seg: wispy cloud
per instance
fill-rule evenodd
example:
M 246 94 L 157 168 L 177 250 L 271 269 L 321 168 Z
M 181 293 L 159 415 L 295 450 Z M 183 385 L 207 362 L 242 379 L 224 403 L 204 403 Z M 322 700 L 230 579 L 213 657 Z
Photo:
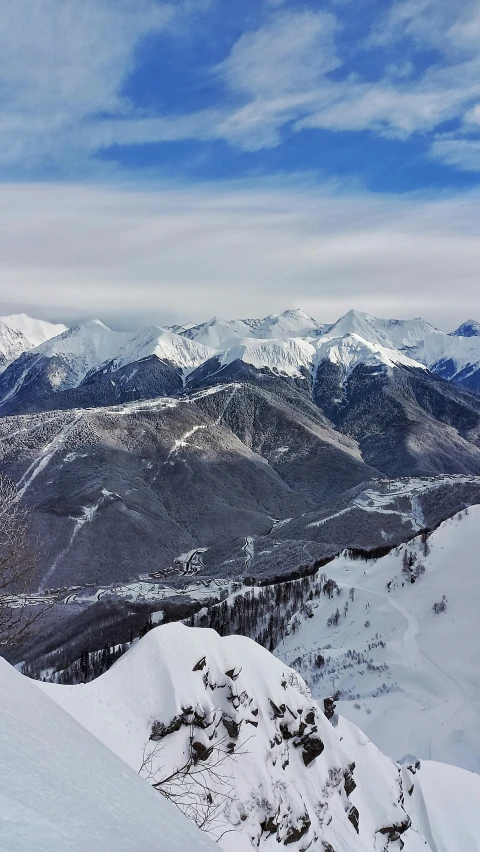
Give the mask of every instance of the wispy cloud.
M 35 161 L 47 156 L 59 160 L 67 154 L 69 145 L 76 147 L 76 135 L 84 120 L 99 114 L 123 114 L 131 111 L 131 105 L 119 95 L 123 82 L 133 66 L 134 50 L 140 38 L 149 32 L 163 30 L 172 15 L 172 7 L 156 0 L 61 0 L 0 0 L 0 161 L 14 163 Z
M 472 118 L 480 99 L 480 0 L 405 0 L 387 5 L 362 37 L 348 25 L 353 5 L 339 2 L 332 4 L 336 13 L 312 11 L 293 3 L 265 3 L 262 21 L 241 34 L 220 63 L 198 72 L 218 85 L 201 109 L 182 112 L 180 101 L 175 109 L 139 108 L 122 94 L 122 87 L 135 66 L 136 52 L 146 34 L 169 32 L 178 47 L 185 22 L 201 14 L 219 14 L 218 4 L 205 0 L 164 0 L 4 0 L 0 0 L 0 166 L 33 171 L 39 164 L 72 172 L 91 169 L 95 153 L 105 148 L 182 140 L 223 140 L 239 150 L 254 151 L 279 145 L 291 134 L 313 129 L 366 131 L 403 140 L 417 133 L 432 141 L 431 156 L 462 169 L 473 168 L 478 126 Z M 433 139 L 445 121 L 458 122 L 456 152 L 453 139 Z M 366 75 L 360 60 L 369 53 L 376 55 L 375 74 Z M 394 62 L 389 54 L 392 44 L 396 47 Z
M 441 161 L 446 164 L 465 171 L 480 172 L 480 139 L 468 139 L 457 136 L 444 135 L 436 139 L 432 144 L 431 152 L 433 157 Z
M 161 186 L 137 191 L 98 186 L 25 184 L 4 186 L 0 198 L 0 308 L 4 313 L 21 308 L 61 321 L 92 315 L 123 326 L 207 319 L 212 315 L 237 316 L 260 315 L 298 305 L 324 321 L 333 320 L 352 306 L 385 316 L 422 315 L 448 329 L 477 312 L 480 253 L 480 195 L 471 193 L 434 200 L 417 195 L 396 197 L 322 186 L 312 189 L 308 177 L 296 176 L 294 181 L 271 180 L 255 186 L 242 183 L 183 187 Z M 461 301 L 452 301 L 452 292 L 463 294 Z

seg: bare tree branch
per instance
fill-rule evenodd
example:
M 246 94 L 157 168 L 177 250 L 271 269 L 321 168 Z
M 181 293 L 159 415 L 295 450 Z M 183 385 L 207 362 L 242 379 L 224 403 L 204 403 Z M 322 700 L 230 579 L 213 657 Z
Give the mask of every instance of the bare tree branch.
M 248 740 L 237 746 L 227 734 L 203 750 L 199 750 L 195 725 L 190 724 L 184 763 L 167 774 L 162 774 L 162 756 L 165 746 L 164 742 L 149 743 L 145 746 L 143 760 L 139 773 L 149 781 L 158 792 L 174 804 L 185 816 L 193 821 L 202 830 L 214 836 L 218 842 L 229 829 L 228 824 L 223 815 L 227 802 L 232 800 L 234 788 L 231 764 L 236 762 L 238 756 L 245 753 L 244 746 Z M 211 714 L 213 718 L 222 711 L 214 709 Z
M 34 607 L 28 605 L 29 597 L 33 589 L 36 577 L 36 560 L 34 551 L 29 539 L 30 515 L 28 510 L 20 505 L 16 486 L 11 480 L 0 475 L 0 649 L 10 648 L 28 637 L 31 633 L 33 625 L 54 602 L 50 599 Z

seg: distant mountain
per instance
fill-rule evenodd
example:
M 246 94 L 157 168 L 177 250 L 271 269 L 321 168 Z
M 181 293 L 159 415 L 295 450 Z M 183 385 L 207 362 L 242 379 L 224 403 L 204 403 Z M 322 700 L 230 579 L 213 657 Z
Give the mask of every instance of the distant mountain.
M 464 323 L 459 326 L 456 330 L 450 333 L 453 336 L 461 336 L 465 337 L 480 336 L 480 324 L 477 320 L 470 319 Z
M 356 366 L 370 367 L 427 369 L 438 376 L 471 392 L 480 391 L 480 338 L 475 332 L 475 323 L 471 320 L 450 336 L 421 319 L 405 320 L 385 320 L 354 310 L 350 311 L 330 326 L 321 324 L 301 310 L 291 310 L 264 318 L 226 321 L 215 318 L 198 326 L 189 323 L 166 329 L 153 327 L 134 332 L 114 332 L 98 320 L 88 321 L 66 329 L 22 316 L 6 318 L 10 325 L 0 325 L 0 355 L 3 350 L 4 371 L 0 376 L 0 412 L 7 413 L 31 410 L 103 405 L 181 392 L 186 382 L 190 388 L 231 380 L 239 371 L 245 377 L 259 371 L 279 377 L 302 380 L 307 389 L 318 381 L 318 367 L 324 361 L 339 366 L 346 381 Z M 468 336 L 459 332 L 468 328 Z
M 0 369 L 4 369 L 9 363 L 14 361 L 23 354 L 66 330 L 65 326 L 31 318 L 25 314 L 19 314 L 0 317 Z
M 56 336 L 67 330 L 67 326 L 57 323 L 51 323 L 47 321 L 33 318 L 24 313 L 0 317 L 0 321 L 13 330 L 23 335 L 28 341 L 31 347 L 35 347 Z
M 263 319 L 253 319 L 224 321 L 215 317 L 209 321 L 198 326 L 174 327 L 185 336 L 216 349 L 223 349 L 225 344 L 237 338 L 255 338 L 259 340 L 274 338 L 282 339 L 296 337 L 311 337 L 320 334 L 324 327 L 306 313 L 298 310 L 288 310 L 280 314 L 273 314 Z
M 79 324 L 21 354 L 0 376 L 0 465 L 18 484 L 24 501 L 33 508 L 35 532 L 44 543 L 39 560 L 39 585 L 56 586 L 79 582 L 123 582 L 141 573 L 168 569 L 179 554 L 201 546 L 209 549 L 204 561 L 217 577 L 229 552 L 237 571 L 238 541 L 269 535 L 274 520 L 292 519 L 331 505 L 340 495 L 376 477 L 464 475 L 480 476 L 480 396 L 467 391 L 458 370 L 468 361 L 473 379 L 480 338 L 447 335 L 422 320 L 383 320 L 352 310 L 331 327 L 322 326 L 298 310 L 257 320 L 219 321 L 172 331 L 154 326 L 137 332 L 113 331 L 97 320 Z M 291 550 L 284 564 L 295 568 L 327 552 L 309 544 L 301 523 L 292 522 Z M 280 536 L 260 573 L 276 573 L 286 546 Z M 371 545 L 387 534 L 377 515 L 368 526 Z M 446 381 L 448 360 L 454 356 L 457 371 Z M 398 541 L 408 536 L 408 524 L 399 525 Z
M 78 399 L 70 393 L 67 406 L 103 404 L 136 397 L 134 377 L 145 360 L 153 357 L 164 365 L 170 375 L 170 384 L 151 387 L 151 395 L 156 396 L 176 390 L 183 385 L 182 377 L 211 355 L 213 350 L 165 329 L 154 327 L 138 332 L 114 332 L 97 319 L 76 325 L 20 356 L 0 377 L 0 407 L 7 411 L 44 405 L 43 401 L 87 383 L 92 392 L 92 400 L 87 392 L 80 393 Z M 109 373 L 108 381 L 113 389 L 110 395 L 94 398 L 97 391 L 95 380 L 99 380 Z M 130 370 L 124 373 L 117 372 L 130 365 Z M 47 403 L 46 407 L 55 407 L 55 403 Z M 172 374 L 178 379 L 173 384 Z

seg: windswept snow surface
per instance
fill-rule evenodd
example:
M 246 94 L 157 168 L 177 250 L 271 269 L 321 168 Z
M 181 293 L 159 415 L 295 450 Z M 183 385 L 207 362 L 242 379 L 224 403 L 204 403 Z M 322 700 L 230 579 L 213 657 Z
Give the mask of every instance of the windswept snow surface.
M 478 609 L 480 597 L 480 506 L 473 507 L 446 521 L 424 542 L 420 537 L 377 560 L 353 560 L 344 554 L 322 569 L 338 583 L 342 593 L 330 600 L 323 594 L 312 619 L 302 620 L 296 633 L 287 636 L 275 653 L 287 663 L 297 666 L 318 697 L 340 689 L 339 710 L 361 727 L 382 750 L 398 760 L 407 753 L 460 766 L 480 773 L 480 639 L 478 629 Z M 405 553 L 414 555 L 416 565 L 425 569 L 412 584 L 402 569 Z M 340 613 L 338 626 L 327 627 L 327 620 L 338 608 Z M 435 613 L 432 607 L 446 595 L 446 611 Z M 319 668 L 312 665 L 313 657 L 319 653 L 325 658 L 325 665 Z
M 221 638 L 213 631 L 170 624 L 152 630 L 100 678 L 84 686 L 37 685 L 137 772 L 146 754 L 158 780 L 185 763 L 190 732 L 200 748 L 226 742 L 233 754 L 220 768 L 228 790 L 218 844 L 228 852 L 249 852 L 256 848 L 279 849 L 279 843 L 299 852 L 308 848 L 341 852 L 374 852 L 397 847 L 392 837 L 400 829 L 405 852 L 460 852 L 459 847 L 433 845 L 424 834 L 427 828 L 436 837 L 436 796 L 429 772 L 425 794 L 417 803 L 408 793 L 412 785 L 412 774 L 383 755 L 359 729 L 343 718 L 328 721 L 299 676 L 251 640 L 239 636 Z M 459 783 L 443 813 L 447 837 L 456 837 L 457 797 L 460 798 L 464 850 L 479 850 L 475 837 L 480 837 L 480 808 L 467 813 L 465 802 L 480 801 L 480 778 L 457 769 Z M 450 767 L 434 766 L 443 790 L 448 788 Z M 415 774 L 414 786 L 422 790 L 422 769 Z M 420 813 L 408 828 L 413 805 Z M 212 792 L 215 797 L 219 788 L 210 778 Z M 155 722 L 156 741 L 148 741 Z M 359 816 L 358 834 L 354 825 L 356 812 Z M 355 789 L 347 783 L 352 776 Z
M 239 359 L 259 369 L 269 368 L 272 372 L 290 376 L 301 376 L 303 371 L 309 371 L 324 360 L 328 360 L 343 367 L 347 376 L 359 363 L 372 366 L 378 364 L 393 368 L 398 365 L 422 369 L 426 369 L 423 364 L 399 351 L 368 340 L 355 333 L 350 333 L 340 337 L 325 336 L 304 339 L 297 337 L 273 339 L 243 338 L 231 340 L 223 352 L 219 353 L 221 365 L 225 366 Z
M 0 658 L 0 849 L 4 852 L 206 852 L 218 848 L 177 811 L 175 807 L 163 799 L 106 747 L 30 681 Z
M 273 371 L 291 376 L 300 376 L 302 367 L 308 370 L 315 354 L 315 349 L 309 341 L 305 341 L 299 338 L 277 339 L 259 339 L 241 338 L 234 341 L 231 346 L 219 355 L 222 367 L 230 364 L 237 360 L 243 361 L 259 369 L 267 367 Z

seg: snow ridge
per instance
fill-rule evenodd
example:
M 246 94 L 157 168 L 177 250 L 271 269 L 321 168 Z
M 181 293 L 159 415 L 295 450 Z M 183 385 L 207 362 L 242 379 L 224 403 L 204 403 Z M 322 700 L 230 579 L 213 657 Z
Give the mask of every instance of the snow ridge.
M 405 852 L 436 852 L 455 848 L 430 845 L 429 838 L 438 836 L 435 785 L 449 785 L 450 768 L 435 764 L 435 782 L 428 770 L 407 764 L 401 767 L 385 756 L 352 724 L 332 714 L 332 702 L 316 704 L 300 675 L 253 642 L 241 636 L 220 637 L 213 631 L 172 623 L 152 630 L 102 676 L 85 686 L 63 686 L 40 683 L 36 685 L 134 769 L 151 782 L 167 777 L 194 754 L 194 767 L 204 766 L 214 803 L 226 783 L 228 794 L 222 805 L 222 819 L 210 832 L 226 852 L 247 852 L 260 847 L 277 848 L 289 845 L 294 852 L 317 848 L 323 852 L 375 852 L 398 841 Z M 457 827 L 456 800 L 465 819 L 464 797 L 471 802 L 480 791 L 480 778 L 455 769 L 457 783 L 442 828 L 450 838 L 458 828 L 467 844 L 480 827 L 478 809 L 473 809 L 464 823 Z M 218 752 L 225 749 L 221 778 L 208 775 L 209 760 L 217 767 Z

